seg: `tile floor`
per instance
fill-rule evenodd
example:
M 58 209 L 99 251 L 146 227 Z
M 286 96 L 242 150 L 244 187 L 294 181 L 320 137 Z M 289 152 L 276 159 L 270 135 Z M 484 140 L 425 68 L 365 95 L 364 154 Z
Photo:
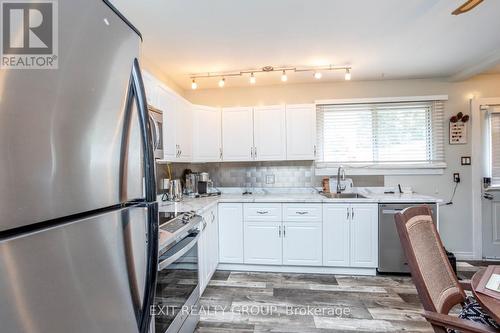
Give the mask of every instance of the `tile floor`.
M 384 276 L 371 277 L 331 275 L 239 272 L 216 271 L 201 299 L 201 318 L 196 333 L 251 332 L 295 332 L 324 332 L 432 332 L 431 326 L 419 315 L 422 310 L 415 287 L 408 276 Z M 468 278 L 484 264 L 480 262 L 458 263 L 459 277 Z

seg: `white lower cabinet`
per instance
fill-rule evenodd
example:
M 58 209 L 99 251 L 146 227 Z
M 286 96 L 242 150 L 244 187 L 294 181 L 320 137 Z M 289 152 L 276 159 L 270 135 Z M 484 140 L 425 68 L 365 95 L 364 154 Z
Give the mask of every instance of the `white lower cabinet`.
M 348 267 L 350 264 L 349 248 L 350 240 L 349 242 L 350 229 L 349 220 L 350 208 L 350 204 L 323 204 L 323 266 L 333 266 Z
M 378 205 L 371 203 L 313 203 L 309 204 L 279 203 L 222 203 L 218 205 L 219 221 L 219 262 L 225 264 L 238 264 L 331 267 L 336 267 L 366 269 L 375 269 L 378 264 Z
M 323 266 L 330 266 L 366 268 L 376 268 L 378 265 L 378 208 L 377 204 L 364 204 L 323 204 Z
M 218 264 L 218 232 L 217 209 L 216 206 L 202 215 L 203 219 L 201 229 L 200 237 L 198 243 L 199 278 L 200 282 L 201 293 L 203 292 L 216 269 Z
M 351 204 L 350 242 L 350 252 L 351 256 L 350 261 L 351 266 L 356 267 L 362 267 L 373 268 L 378 266 L 378 205 L 370 204 Z
M 281 225 L 281 222 L 250 222 L 244 221 L 244 263 L 249 264 L 259 264 L 278 265 L 282 263 Z
M 220 263 L 243 263 L 243 203 L 222 203 L 218 205 L 219 223 L 219 259 Z
M 284 222 L 283 224 L 283 265 L 289 265 L 312 266 L 322 266 L 322 223 L 302 222 Z

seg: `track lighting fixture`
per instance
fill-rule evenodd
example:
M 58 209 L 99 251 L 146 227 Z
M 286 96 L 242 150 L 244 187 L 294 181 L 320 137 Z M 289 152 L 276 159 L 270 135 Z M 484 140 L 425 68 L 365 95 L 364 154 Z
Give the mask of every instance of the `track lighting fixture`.
M 252 72 L 249 80 L 252 85 L 256 83 L 256 77 L 255 77 L 253 72 Z
M 228 72 L 205 73 L 193 74 L 189 77 L 192 81 L 191 87 L 194 90 L 198 88 L 197 80 L 207 78 L 219 78 L 218 86 L 222 88 L 225 86 L 226 77 L 240 77 L 249 75 L 249 82 L 252 86 L 256 84 L 256 78 L 255 73 L 268 73 L 281 72 L 281 82 L 288 82 L 288 72 L 296 73 L 301 72 L 307 72 L 313 74 L 314 79 L 318 80 L 322 78 L 323 72 L 330 71 L 345 71 L 345 80 L 351 80 L 351 66 L 347 65 L 341 66 L 328 65 L 326 66 L 301 66 L 303 67 L 295 66 L 280 66 L 282 67 L 265 66 L 261 68 L 257 68 Z
M 282 82 L 286 82 L 288 78 L 285 70 L 282 71 L 281 80 Z
M 348 68 L 346 68 L 345 76 L 345 80 L 351 80 L 351 76 L 350 69 Z

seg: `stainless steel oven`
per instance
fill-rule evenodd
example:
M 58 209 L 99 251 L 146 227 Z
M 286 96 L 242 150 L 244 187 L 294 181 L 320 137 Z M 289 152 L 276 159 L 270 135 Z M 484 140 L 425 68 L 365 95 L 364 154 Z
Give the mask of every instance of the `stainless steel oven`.
M 173 240 L 170 245 L 163 247 L 160 241 L 160 255 L 158 269 L 155 303 L 152 312 L 155 323 L 154 333 L 193 332 L 199 320 L 198 303 L 200 295 L 198 255 L 199 223 L 200 216 L 190 216 L 192 217 L 177 218 L 164 225 L 160 225 L 160 233 L 165 232 L 170 233 Z
M 148 107 L 149 113 L 149 121 L 151 125 L 152 133 L 153 137 L 154 157 L 157 159 L 164 159 L 163 150 L 163 112 L 149 105 Z

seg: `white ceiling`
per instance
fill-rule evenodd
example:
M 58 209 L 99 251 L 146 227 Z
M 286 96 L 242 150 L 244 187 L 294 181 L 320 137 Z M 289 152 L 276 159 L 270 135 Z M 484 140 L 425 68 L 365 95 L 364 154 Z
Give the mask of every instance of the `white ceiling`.
M 453 77 L 460 79 L 488 70 L 500 63 L 500 0 L 487 0 L 467 14 L 452 17 L 451 12 L 466 0 L 237 0 L 113 0 L 114 5 L 143 33 L 143 56 L 156 65 L 184 89 L 190 89 L 189 73 L 229 71 L 270 65 L 274 66 L 352 65 L 352 79 Z M 258 84 L 280 84 L 279 73 L 269 75 L 257 75 Z M 310 74 L 289 74 L 289 82 L 315 81 Z M 227 86 L 248 85 L 248 78 L 240 79 L 227 78 Z M 199 89 L 216 87 L 218 80 L 199 80 Z M 322 80 L 341 80 L 344 75 L 340 72 L 325 75 Z

